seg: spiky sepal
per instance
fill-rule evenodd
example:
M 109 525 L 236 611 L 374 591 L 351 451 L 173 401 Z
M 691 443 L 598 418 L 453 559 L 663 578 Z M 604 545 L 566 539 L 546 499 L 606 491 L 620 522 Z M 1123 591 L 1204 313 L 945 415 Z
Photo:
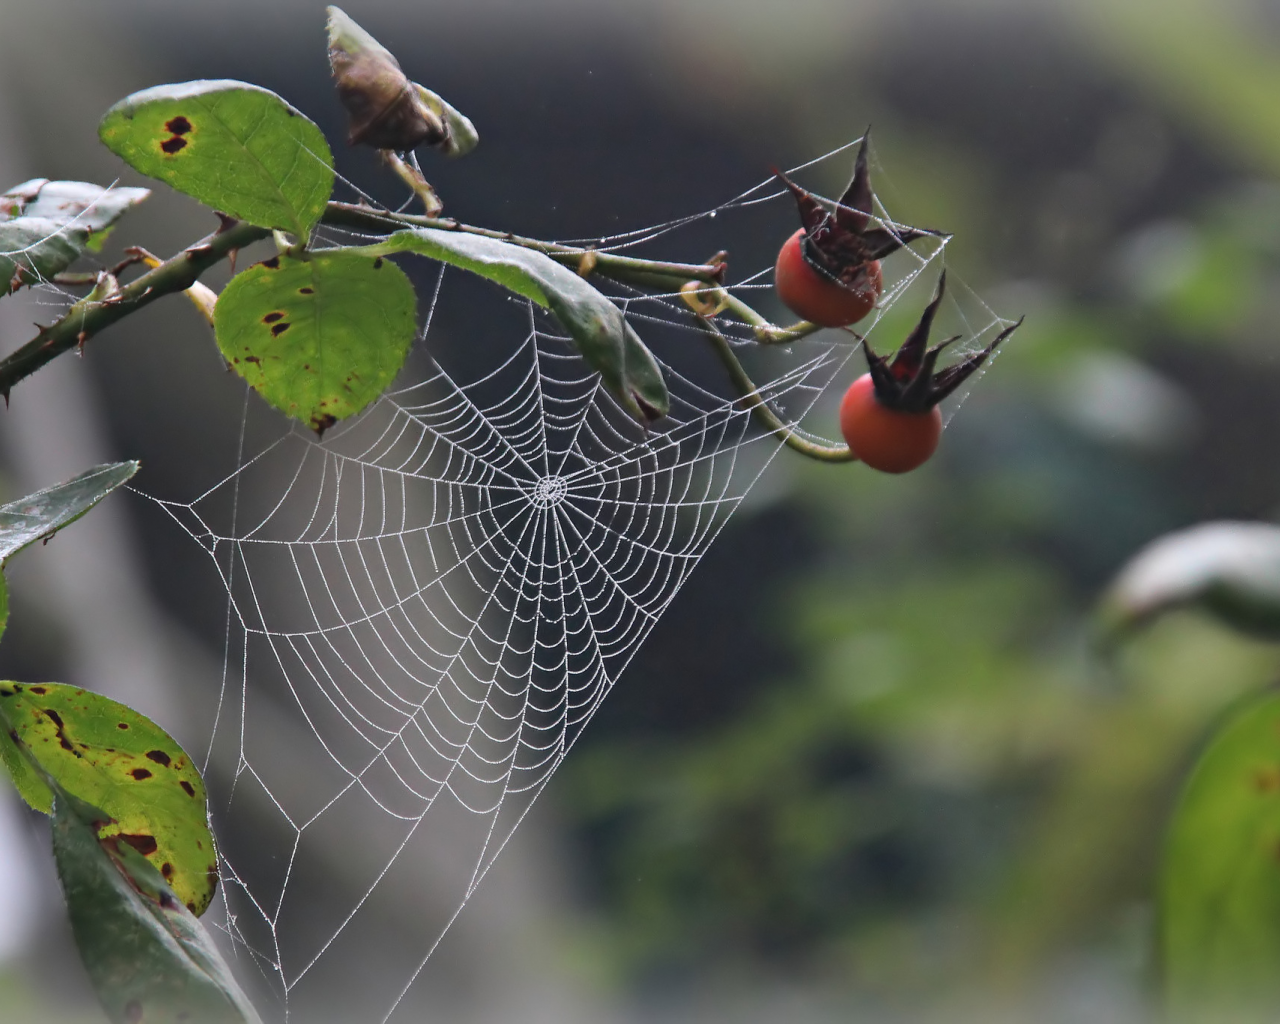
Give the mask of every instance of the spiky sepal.
M 873 197 L 869 182 L 867 155 L 868 132 L 863 139 L 857 155 L 852 181 L 838 202 L 834 212 L 829 210 L 810 193 L 790 180 L 785 173 L 775 168 L 775 173 L 795 198 L 805 233 L 800 249 L 807 263 L 829 279 L 855 290 L 865 286 L 869 264 L 883 258 L 916 239 L 928 236 L 947 237 L 943 232 L 887 223 L 882 226 L 871 227 Z
M 939 279 L 935 296 L 926 308 L 920 320 L 891 360 L 876 354 L 864 338 L 863 347 L 878 402 L 895 411 L 917 414 L 926 413 L 950 395 L 982 365 L 1001 342 L 1021 325 L 1022 319 L 1000 333 L 987 347 L 940 371 L 934 371 L 941 352 L 961 336 L 954 336 L 930 347 L 927 340 L 945 291 L 946 275 L 944 271 Z

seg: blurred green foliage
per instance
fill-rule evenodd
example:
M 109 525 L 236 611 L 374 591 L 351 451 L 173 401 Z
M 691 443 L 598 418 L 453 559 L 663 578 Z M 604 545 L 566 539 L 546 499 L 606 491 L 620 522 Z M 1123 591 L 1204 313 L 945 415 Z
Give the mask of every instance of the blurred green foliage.
M 1277 844 L 1280 840 L 1280 777 L 1277 766 L 1280 743 L 1280 699 L 1273 688 L 1233 709 L 1204 751 L 1185 787 L 1170 829 L 1162 872 L 1159 928 L 1160 970 L 1171 1019 L 1196 1023 L 1228 1018 L 1240 1022 L 1273 1020 L 1280 996 L 1275 965 L 1280 948 L 1280 867 L 1277 863 Z
M 1046 1011 L 1058 988 L 1144 990 L 1150 975 L 1156 867 L 1173 799 L 1209 727 L 1239 697 L 1275 680 L 1280 651 L 1185 613 L 1166 619 L 1108 662 L 1091 648 L 1092 602 L 1116 569 L 1145 541 L 1209 517 L 1274 518 L 1280 498 L 1272 441 L 1280 434 L 1280 378 L 1275 295 L 1280 295 L 1280 28 L 1271 4 L 1198 0 L 1087 0 L 1063 5 L 830 3 L 792 5 L 700 3 L 643 6 L 634 47 L 655 46 L 629 96 L 669 93 L 670 107 L 632 118 L 621 97 L 572 78 L 576 97 L 603 97 L 568 131 L 546 131 L 547 67 L 568 76 L 610 58 L 591 28 L 573 51 L 522 40 L 501 58 L 536 50 L 537 75 L 502 83 L 500 104 L 531 126 L 513 145 L 569 153 L 573 139 L 593 139 L 541 184 L 515 156 L 493 177 L 467 162 L 476 209 L 501 222 L 492 197 L 532 193 L 520 230 L 557 236 L 650 222 L 723 199 L 725 182 L 704 168 L 703 138 L 742 138 L 746 181 L 768 160 L 809 159 L 875 124 L 878 191 L 895 217 L 957 232 L 947 263 L 1001 314 L 1029 319 L 968 397 L 933 463 L 905 479 L 880 478 L 859 467 L 811 466 L 783 452 L 759 487 L 773 499 L 741 510 L 605 705 L 554 784 L 561 812 L 582 839 L 582 864 L 600 913 L 592 961 L 652 993 L 676 980 L 819 981 L 857 994 L 842 1006 L 902 1005 L 991 1022 L 991 994 L 1011 1002 L 1010 1020 L 1118 1019 L 1086 1008 L 1068 1017 Z M 246 76 L 289 77 L 272 33 L 234 42 Z M 153 352 L 107 380 L 117 410 L 162 366 Z M 646 180 L 627 197 L 611 185 L 624 141 Z M 698 124 L 677 154 L 663 132 L 682 117 Z M 155 19 L 155 52 L 170 51 L 171 23 Z M 98 112 L 51 91 L 69 118 Z M 807 425 L 830 434 L 833 406 L 824 406 Z M 173 445 L 186 463 L 204 449 L 188 438 Z M 734 268 L 762 268 L 770 244 Z M 895 311 L 909 324 L 919 312 L 913 299 Z M 41 121 L 32 137 L 64 145 Z M 464 79 L 475 87 L 477 36 Z M 221 588 L 206 618 L 220 624 Z
M 1280 504 L 1273 440 L 1280 425 L 1280 352 L 1274 295 L 1280 294 L 1280 209 L 1271 82 L 1280 74 L 1277 29 L 1250 7 L 1215 18 L 1204 3 L 1085 5 L 1006 30 L 1019 70 L 1040 59 L 1064 80 L 1037 101 L 1000 93 L 1014 72 L 962 32 L 904 33 L 858 73 L 882 113 L 880 191 L 894 216 L 958 231 L 947 256 L 1000 314 L 1028 314 L 1027 324 L 973 391 L 931 465 L 904 479 L 781 459 L 771 470 L 781 505 L 734 522 L 725 541 L 747 559 L 795 531 L 820 555 L 789 569 L 760 564 L 751 610 L 705 640 L 726 652 L 764 635 L 775 651 L 768 676 L 706 681 L 723 712 L 691 721 L 629 722 L 627 691 L 671 686 L 647 673 L 671 668 L 681 657 L 639 658 L 560 779 L 560 801 L 582 836 L 621 975 L 656 992 L 680 978 L 809 977 L 904 1007 L 956 1007 L 962 992 L 1008 1002 L 1016 1019 L 1044 1019 L 1046 993 L 1065 976 L 1139 993 L 1150 989 L 1153 903 L 1159 852 L 1174 794 L 1206 732 L 1233 700 L 1276 679 L 1280 650 L 1185 613 L 1172 616 L 1110 658 L 1095 648 L 1091 607 L 1101 587 L 1139 545 L 1168 530 L 1210 517 L 1270 518 Z M 1064 135 L 1039 149 L 1022 104 Z M 669 614 L 704 614 L 716 595 L 702 594 Z M 914 45 L 925 55 L 910 83 L 902 70 Z M 963 65 L 964 86 L 940 92 L 949 71 Z M 831 407 L 816 411 L 809 426 L 830 433 Z

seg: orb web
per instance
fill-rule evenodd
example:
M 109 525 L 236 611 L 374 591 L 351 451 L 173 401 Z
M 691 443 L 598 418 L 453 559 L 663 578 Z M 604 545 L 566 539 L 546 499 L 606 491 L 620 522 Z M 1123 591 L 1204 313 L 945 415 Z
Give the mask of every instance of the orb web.
M 320 438 L 282 423 L 248 396 L 235 470 L 191 501 L 151 495 L 208 554 L 226 590 L 226 648 L 218 714 L 209 724 L 209 784 L 223 861 L 223 926 L 237 957 L 252 961 L 290 1019 L 411 1019 L 429 1004 L 414 1000 L 415 982 L 453 924 L 544 787 L 727 520 L 780 451 L 781 441 L 752 418 L 680 297 L 614 288 L 616 300 L 659 358 L 671 395 L 671 414 L 647 429 L 625 415 L 578 356 L 557 321 L 531 303 L 444 267 L 421 293 L 426 327 L 401 382 L 364 413 Z M 855 335 L 827 330 L 783 351 L 761 351 L 748 328 L 722 316 L 721 325 L 776 413 L 803 433 L 809 415 L 856 349 Z M 657 239 L 715 226 L 787 223 L 792 201 L 768 180 L 710 211 L 590 243 L 602 250 L 644 255 Z M 885 296 L 865 331 L 870 336 L 944 247 L 935 240 L 889 259 Z M 1008 324 L 970 295 L 957 306 L 971 351 Z M 732 281 L 730 291 L 763 308 L 770 301 L 771 267 Z M 819 159 L 851 163 L 851 143 Z M 886 333 L 880 352 L 901 341 Z
M 556 473 L 552 473 L 537 480 L 530 491 L 530 500 L 534 507 L 543 510 L 549 509 L 560 503 L 568 495 L 570 488 L 569 479 Z

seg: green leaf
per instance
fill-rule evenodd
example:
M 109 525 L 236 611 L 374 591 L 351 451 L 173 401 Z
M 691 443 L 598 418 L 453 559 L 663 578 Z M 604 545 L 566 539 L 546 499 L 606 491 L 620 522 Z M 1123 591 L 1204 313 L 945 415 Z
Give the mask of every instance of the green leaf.
M 1119 573 L 1102 601 L 1100 612 L 1104 630 L 1113 637 L 1175 608 L 1196 606 L 1244 633 L 1280 640 L 1280 528 L 1259 522 L 1210 522 L 1165 535 L 1141 550 Z
M 100 500 L 135 474 L 140 466 L 136 461 L 99 466 L 69 481 L 40 491 L 19 500 L 0 506 L 0 570 L 12 555 L 39 539 L 46 539 L 97 504 Z M 4 631 L 8 615 L 7 586 L 0 571 L 0 636 Z
M 0 297 L 24 285 L 31 285 L 48 279 L 64 270 L 79 257 L 88 244 L 89 232 L 82 227 L 69 227 L 47 219 L 21 217 L 0 224 Z
M 46 539 L 81 516 L 114 490 L 129 480 L 139 469 L 138 461 L 99 465 L 66 482 L 46 488 L 0 507 L 0 566 L 16 553 L 37 540 Z
M 99 839 L 99 831 L 110 815 L 59 788 L 54 804 L 53 851 L 77 946 L 100 1001 L 112 1024 L 260 1024 L 260 1020 L 203 927 L 187 910 L 152 865 L 123 842 Z
M 416 333 L 416 296 L 407 276 L 391 261 L 356 250 L 336 248 L 300 259 L 282 255 L 248 268 L 226 285 L 215 307 L 215 331 L 219 347 L 231 366 L 272 405 L 320 432 L 336 422 L 358 412 L 382 393 L 402 367 Z
M 140 172 L 163 181 L 182 192 L 229 215 L 263 227 L 286 230 L 304 240 L 326 206 L 334 181 L 331 152 L 318 126 L 271 91 L 241 82 L 220 80 L 160 86 L 133 94 L 110 108 L 98 128 L 102 142 Z
M 151 193 L 147 189 L 118 187 L 108 188 L 84 182 L 32 179 L 0 195 L 0 296 L 22 285 L 47 279 L 67 268 L 86 249 L 98 250 L 116 220 Z
M 1280 822 L 1280 693 L 1272 690 L 1239 706 L 1216 732 L 1191 773 L 1174 815 L 1166 842 L 1160 889 L 1159 945 L 1166 999 L 1173 1019 L 1183 1021 L 1271 1022 L 1280 1019 Z
M 479 235 L 423 228 L 396 232 L 383 242 L 363 248 L 359 251 L 380 255 L 409 251 L 454 265 L 486 278 L 549 309 L 559 318 L 588 365 L 600 373 L 604 384 L 624 408 L 641 421 L 654 421 L 669 412 L 669 394 L 656 360 L 625 319 L 618 307 L 581 277 L 538 251 Z
M 102 837 L 117 836 L 148 857 L 191 911 L 200 915 L 209 905 L 218 881 L 214 841 L 208 829 L 205 790 L 199 773 L 181 747 L 157 725 L 127 706 L 81 688 L 55 683 L 27 684 L 0 681 L 0 750 L 22 795 L 35 808 L 48 814 L 53 795 L 41 774 L 47 775 L 70 793 L 103 809 L 114 821 L 102 831 Z M 14 771 L 15 762 L 30 759 L 39 768 Z

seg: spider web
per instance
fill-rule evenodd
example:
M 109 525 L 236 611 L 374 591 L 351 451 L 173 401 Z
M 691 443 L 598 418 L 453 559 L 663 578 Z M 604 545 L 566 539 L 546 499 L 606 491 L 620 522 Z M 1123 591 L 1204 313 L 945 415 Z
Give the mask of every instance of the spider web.
M 740 401 L 680 297 L 615 289 L 619 305 L 658 357 L 671 393 L 671 415 L 646 430 L 621 410 L 576 353 L 556 320 L 532 304 L 451 268 L 439 268 L 420 290 L 426 325 L 401 381 L 366 412 L 318 439 L 247 396 L 234 470 L 189 502 L 150 496 L 207 552 L 226 590 L 226 640 L 220 696 L 206 760 L 214 819 L 221 846 L 225 929 L 239 958 L 251 960 L 292 1019 L 409 1019 L 419 1007 L 406 996 L 517 827 L 718 533 L 782 447 Z M 720 325 L 783 420 L 799 425 L 857 349 L 853 334 L 827 330 L 785 350 L 762 351 L 747 328 L 722 315 Z M 764 224 L 771 238 L 792 200 L 768 180 L 712 210 L 618 236 L 588 240 L 600 250 L 644 255 L 660 244 Z M 891 257 L 869 338 L 944 247 L 938 239 Z M 972 351 L 1007 323 L 963 289 L 951 302 Z M 772 288 L 769 267 L 729 285 L 752 304 Z M 914 322 L 934 282 L 929 272 L 899 315 Z M 849 163 L 854 142 L 792 172 L 834 159 Z M 879 350 L 895 348 L 902 335 L 882 334 Z

